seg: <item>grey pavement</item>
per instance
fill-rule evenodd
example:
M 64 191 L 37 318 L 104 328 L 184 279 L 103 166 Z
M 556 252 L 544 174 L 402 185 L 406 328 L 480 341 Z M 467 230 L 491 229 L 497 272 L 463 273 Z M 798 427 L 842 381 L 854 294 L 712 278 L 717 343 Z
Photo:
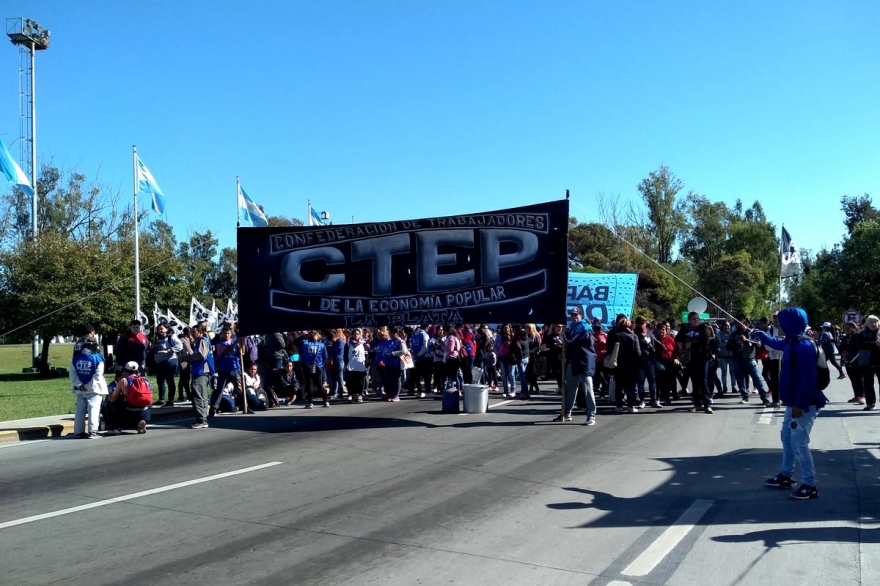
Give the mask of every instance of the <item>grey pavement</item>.
M 871 413 L 845 403 L 850 396 L 848 381 L 833 381 L 828 393 L 834 402 L 819 417 L 812 434 L 821 498 L 810 501 L 791 501 L 786 490 L 764 488 L 763 479 L 778 472 L 780 411 L 720 399 L 714 415 L 688 412 L 684 400 L 662 410 L 618 415 L 601 404 L 597 425 L 549 423 L 560 407 L 551 393 L 529 401 L 502 402 L 494 398 L 488 414 L 442 415 L 438 401 L 412 399 L 393 404 L 376 402 L 307 410 L 290 407 L 256 414 L 219 416 L 204 430 L 185 429 L 188 417 L 154 426 L 145 436 L 7 443 L 0 449 L 0 565 L 4 584 L 303 584 L 366 585 L 514 584 L 825 585 L 876 583 L 878 577 L 880 433 Z

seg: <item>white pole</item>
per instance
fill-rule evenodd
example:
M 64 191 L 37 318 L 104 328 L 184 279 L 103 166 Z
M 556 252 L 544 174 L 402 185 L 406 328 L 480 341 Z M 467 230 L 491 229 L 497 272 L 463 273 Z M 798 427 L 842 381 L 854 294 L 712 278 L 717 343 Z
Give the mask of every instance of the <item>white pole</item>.
M 32 40 L 30 49 L 31 69 L 31 132 L 32 142 L 31 146 L 32 150 L 31 154 L 32 172 L 31 180 L 33 189 L 32 204 L 32 234 L 35 241 L 38 233 L 38 221 L 37 170 L 36 130 L 35 109 L 35 44 Z
M 236 184 L 237 188 L 236 193 L 237 218 L 237 227 L 240 227 L 241 215 L 241 198 L 240 181 L 240 177 L 236 175 Z
M 140 293 L 139 270 L 139 242 L 138 219 L 138 159 L 136 145 L 133 145 L 133 162 L 134 206 L 134 247 L 135 263 L 134 267 L 135 271 L 135 310 L 134 319 L 140 319 Z
M 309 198 L 308 203 L 308 217 L 307 215 L 308 221 L 308 226 L 312 226 L 313 225 L 311 209 L 311 202 Z
M 39 228 L 38 221 L 37 149 L 36 144 L 35 96 L 35 43 L 32 39 L 30 46 L 31 88 L 31 154 L 32 175 L 31 180 L 33 190 L 32 201 L 32 235 L 34 242 L 36 242 Z M 36 335 L 32 344 L 32 354 L 34 359 L 40 356 L 40 340 L 39 335 Z

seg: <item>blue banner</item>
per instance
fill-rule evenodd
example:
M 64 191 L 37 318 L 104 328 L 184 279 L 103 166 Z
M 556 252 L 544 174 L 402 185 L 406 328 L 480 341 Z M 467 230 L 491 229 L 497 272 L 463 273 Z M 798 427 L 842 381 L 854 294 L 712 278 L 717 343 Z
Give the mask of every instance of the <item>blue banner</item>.
M 623 314 L 631 318 L 637 283 L 638 274 L 599 274 L 570 272 L 568 276 L 567 299 L 567 308 L 579 305 L 584 309 L 584 321 L 591 322 L 596 319 L 607 328 L 612 326 L 616 315 Z

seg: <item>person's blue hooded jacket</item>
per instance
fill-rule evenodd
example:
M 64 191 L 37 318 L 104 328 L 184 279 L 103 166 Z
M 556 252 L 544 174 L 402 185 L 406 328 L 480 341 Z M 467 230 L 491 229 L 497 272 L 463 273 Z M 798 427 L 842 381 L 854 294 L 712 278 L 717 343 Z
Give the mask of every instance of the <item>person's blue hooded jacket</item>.
M 779 384 L 780 399 L 784 406 L 796 407 L 805 410 L 814 404 L 819 410 L 827 404 L 827 397 L 817 387 L 816 373 L 817 355 L 816 345 L 809 339 L 803 338 L 808 321 L 806 312 L 802 308 L 791 307 L 781 310 L 778 315 L 780 327 L 785 334 L 785 338 L 772 337 L 759 330 L 754 330 L 753 333 L 766 347 L 783 351 Z
M 573 375 L 579 375 L 594 376 L 595 372 L 596 356 L 593 342 L 592 331 L 587 329 L 582 321 L 572 322 L 564 334 L 564 338 L 566 345 L 565 356 L 566 360 L 571 366 Z

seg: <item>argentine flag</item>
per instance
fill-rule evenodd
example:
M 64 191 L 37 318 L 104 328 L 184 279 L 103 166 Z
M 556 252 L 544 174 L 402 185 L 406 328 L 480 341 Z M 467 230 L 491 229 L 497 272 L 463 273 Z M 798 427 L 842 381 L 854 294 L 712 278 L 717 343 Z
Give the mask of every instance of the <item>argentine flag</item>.
M 320 214 L 314 208 L 310 208 L 310 212 L 309 225 L 312 226 L 321 226 L 326 225 Z
M 11 183 L 18 186 L 27 194 L 32 196 L 34 193 L 33 188 L 29 180 L 17 163 L 12 158 L 5 144 L 0 139 L 0 171 L 7 179 Z
M 152 209 L 158 214 L 163 214 L 165 209 L 165 204 L 166 198 L 157 184 L 151 173 L 141 160 L 137 155 L 137 169 L 138 191 L 142 190 L 150 193 L 152 197 Z
M 241 217 L 255 227 L 268 227 L 268 220 L 266 216 L 260 209 L 256 203 L 250 198 L 243 188 L 239 185 L 238 203 L 241 213 Z

